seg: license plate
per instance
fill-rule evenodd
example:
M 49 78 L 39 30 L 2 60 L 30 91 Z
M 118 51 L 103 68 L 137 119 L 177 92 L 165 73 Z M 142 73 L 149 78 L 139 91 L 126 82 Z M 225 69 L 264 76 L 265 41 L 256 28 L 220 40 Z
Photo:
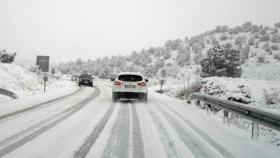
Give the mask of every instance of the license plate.
M 88 83 L 88 81 L 83 81 L 86 83 Z
M 135 88 L 135 85 L 125 85 L 125 88 Z

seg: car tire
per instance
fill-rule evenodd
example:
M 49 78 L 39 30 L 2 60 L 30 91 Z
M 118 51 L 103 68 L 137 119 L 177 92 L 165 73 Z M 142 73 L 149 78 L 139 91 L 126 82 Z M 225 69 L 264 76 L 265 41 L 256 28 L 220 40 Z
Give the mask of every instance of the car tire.
M 112 101 L 115 102 L 118 100 L 118 96 L 117 93 L 113 92 L 112 95 Z
M 148 95 L 147 94 L 143 94 L 142 96 L 142 100 L 143 102 L 147 102 L 148 100 Z

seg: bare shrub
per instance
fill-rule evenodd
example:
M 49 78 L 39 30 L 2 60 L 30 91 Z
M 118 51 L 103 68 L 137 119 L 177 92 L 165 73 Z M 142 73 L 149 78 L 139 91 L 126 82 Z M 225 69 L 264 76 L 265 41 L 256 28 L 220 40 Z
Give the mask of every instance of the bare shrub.
M 220 35 L 219 39 L 222 41 L 224 41 L 228 39 L 229 38 L 227 34 L 224 34 Z
M 265 57 L 264 56 L 260 56 L 257 58 L 258 62 L 259 63 L 265 63 Z
M 271 105 L 275 104 L 280 103 L 280 90 L 278 90 L 274 88 L 272 88 L 271 91 L 268 91 L 264 89 L 263 92 L 263 98 L 265 102 L 267 105 Z
M 276 53 L 275 55 L 274 53 L 274 59 L 279 60 L 280 62 L 280 53 Z
M 278 44 L 272 44 L 271 47 L 271 49 L 275 51 L 278 50 L 279 50 L 279 48 Z
M 182 99 L 188 99 L 192 93 L 199 92 L 202 86 L 201 81 L 200 77 L 199 79 L 198 77 L 196 80 L 187 87 L 184 87 L 177 92 L 176 97 Z

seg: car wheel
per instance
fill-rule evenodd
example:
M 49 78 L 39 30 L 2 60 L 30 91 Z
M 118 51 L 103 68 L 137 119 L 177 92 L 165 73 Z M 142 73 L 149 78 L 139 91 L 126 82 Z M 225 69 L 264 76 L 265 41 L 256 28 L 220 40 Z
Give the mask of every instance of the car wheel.
M 143 94 L 142 96 L 142 100 L 143 102 L 147 102 L 148 100 L 148 95 L 147 94 Z
M 112 96 L 112 101 L 115 102 L 116 102 L 118 98 L 117 93 L 114 93 L 113 91 Z

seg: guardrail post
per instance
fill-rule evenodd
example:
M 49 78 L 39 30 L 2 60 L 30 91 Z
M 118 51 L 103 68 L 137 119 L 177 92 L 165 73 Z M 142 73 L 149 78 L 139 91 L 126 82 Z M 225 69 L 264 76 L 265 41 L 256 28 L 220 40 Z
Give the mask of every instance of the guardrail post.
M 254 140 L 258 140 L 259 132 L 259 123 L 253 121 L 252 124 L 252 128 L 251 139 Z
M 195 100 L 196 109 L 197 107 L 198 109 L 200 105 L 200 101 L 199 100 Z
M 211 114 L 211 107 L 207 106 L 209 105 L 207 103 L 206 112 L 207 110 L 207 115 L 210 116 Z
M 223 113 L 224 113 L 223 120 L 223 124 L 228 124 L 230 122 L 228 120 L 229 112 L 224 110 Z

